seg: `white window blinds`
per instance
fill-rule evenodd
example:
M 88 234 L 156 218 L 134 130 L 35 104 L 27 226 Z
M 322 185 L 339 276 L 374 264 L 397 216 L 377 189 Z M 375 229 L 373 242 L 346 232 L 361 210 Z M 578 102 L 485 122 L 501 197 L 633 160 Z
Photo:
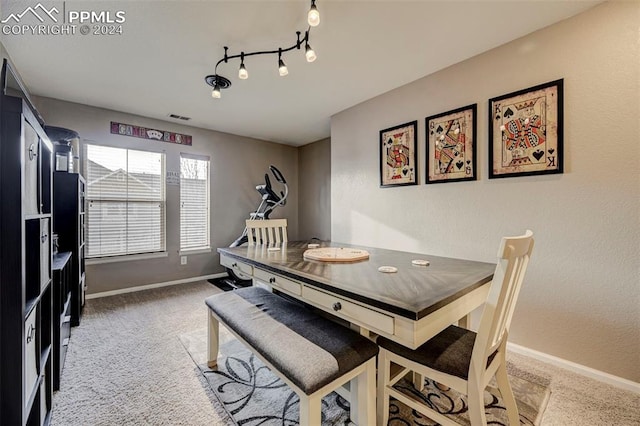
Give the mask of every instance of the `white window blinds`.
M 180 160 L 180 250 L 189 250 L 206 249 L 210 248 L 209 215 L 209 157 L 191 155 L 182 153 Z
M 87 228 L 87 257 L 102 257 L 165 251 L 165 154 L 158 153 L 86 144 L 86 170 L 88 214 Z

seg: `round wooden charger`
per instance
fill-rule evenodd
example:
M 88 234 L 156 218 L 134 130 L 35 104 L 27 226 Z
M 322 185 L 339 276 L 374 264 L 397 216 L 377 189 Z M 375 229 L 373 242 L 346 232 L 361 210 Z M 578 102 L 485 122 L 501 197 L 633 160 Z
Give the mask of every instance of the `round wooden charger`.
M 369 259 L 369 253 L 365 250 L 348 248 L 326 247 L 321 248 L 311 249 L 305 251 L 303 255 L 304 259 L 316 260 L 326 262 L 353 262 Z

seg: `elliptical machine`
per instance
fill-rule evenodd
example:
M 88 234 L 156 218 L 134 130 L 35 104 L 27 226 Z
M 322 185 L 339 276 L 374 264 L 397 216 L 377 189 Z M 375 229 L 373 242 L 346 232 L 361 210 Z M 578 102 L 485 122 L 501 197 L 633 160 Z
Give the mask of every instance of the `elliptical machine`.
M 249 215 L 249 220 L 267 220 L 272 212 L 278 207 L 285 205 L 288 194 L 288 186 L 286 180 L 280 171 L 274 166 L 270 164 L 269 169 L 275 180 L 283 186 L 282 190 L 277 194 L 273 188 L 268 173 L 264 174 L 265 183 L 261 185 L 257 185 L 256 189 L 262 196 L 261 201 L 256 210 Z M 251 277 L 235 271 L 230 268 L 226 268 L 229 277 L 220 280 L 222 283 L 234 288 L 251 286 Z M 242 233 L 229 247 L 238 247 L 248 242 L 246 225 Z

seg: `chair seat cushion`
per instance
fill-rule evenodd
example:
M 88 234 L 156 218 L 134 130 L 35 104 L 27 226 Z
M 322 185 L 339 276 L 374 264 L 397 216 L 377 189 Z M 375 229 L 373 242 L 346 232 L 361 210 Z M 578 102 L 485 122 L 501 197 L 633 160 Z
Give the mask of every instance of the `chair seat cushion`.
M 382 337 L 378 338 L 378 345 L 400 356 L 435 370 L 467 380 L 474 344 L 476 337 L 476 333 L 466 329 L 451 325 L 415 350 L 409 348 Z M 495 351 L 488 359 L 487 365 L 489 365 L 495 356 Z
M 249 287 L 225 293 L 217 294 L 206 299 L 205 302 L 221 321 L 236 333 L 278 370 L 304 392 L 309 395 L 377 355 L 379 346 L 356 332 L 318 315 L 300 304 L 289 301 L 262 288 L 256 287 Z

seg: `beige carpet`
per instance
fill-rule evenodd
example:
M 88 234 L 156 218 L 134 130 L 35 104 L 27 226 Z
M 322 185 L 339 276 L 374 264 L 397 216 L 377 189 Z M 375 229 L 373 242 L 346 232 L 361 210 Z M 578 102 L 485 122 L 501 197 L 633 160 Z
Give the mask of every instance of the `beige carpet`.
M 81 325 L 73 328 L 60 390 L 54 394 L 52 424 L 59 426 L 149 425 L 227 426 L 233 423 L 217 399 L 201 379 L 202 375 L 178 339 L 179 335 L 205 327 L 207 311 L 203 299 L 219 290 L 204 281 L 98 299 L 88 300 Z M 538 377 L 551 388 L 551 396 L 540 426 L 640 426 L 640 396 L 523 356 L 508 354 L 508 359 L 521 377 Z

